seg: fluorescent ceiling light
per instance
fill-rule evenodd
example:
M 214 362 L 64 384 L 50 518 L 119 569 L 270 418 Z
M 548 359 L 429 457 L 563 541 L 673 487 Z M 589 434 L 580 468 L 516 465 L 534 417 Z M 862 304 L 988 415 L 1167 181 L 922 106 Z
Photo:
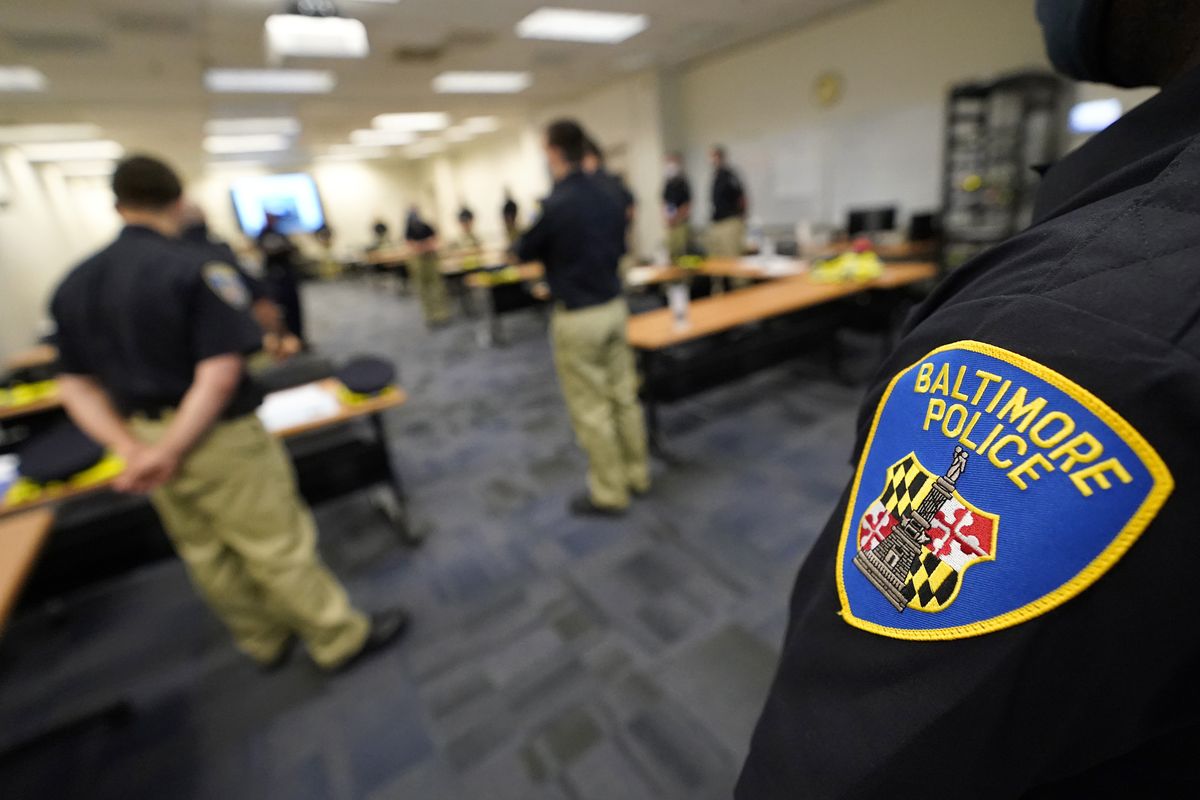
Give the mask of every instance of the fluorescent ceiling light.
M 101 130 L 99 126 L 91 124 L 31 124 L 26 125 L 0 126 L 0 144 L 42 143 L 92 139 L 101 137 Z
M 203 147 L 206 152 L 216 155 L 239 153 L 249 153 L 272 152 L 287 150 L 291 145 L 291 140 L 286 136 L 279 134 L 252 134 L 250 135 L 217 135 L 207 136 L 203 142 Z
M 509 94 L 522 92 L 532 84 L 532 75 L 526 72 L 484 71 L 452 71 L 442 73 L 433 79 L 433 88 L 436 93 L 489 94 Z
M 648 25 L 648 17 L 643 14 L 616 13 L 553 8 L 541 8 L 518 22 L 515 29 L 520 38 L 611 44 L 620 43 L 645 30 Z
M 9 92 L 40 92 L 46 90 L 48 82 L 45 75 L 37 69 L 27 66 L 0 66 L 0 91 Z
M 111 177 L 115 169 L 116 162 L 109 160 L 102 160 L 98 161 L 88 161 L 70 162 L 60 165 L 59 169 L 65 177 L 76 178 L 103 177 Z
M 265 23 L 265 43 L 269 58 L 300 57 L 351 58 L 365 58 L 369 52 L 366 28 L 358 19 L 326 16 L 319 17 L 294 14 L 276 14 L 268 17 Z
M 465 127 L 460 125 L 447 130 L 444 135 L 445 139 L 449 142 L 456 143 L 460 143 L 468 141 L 476 135 Z
M 379 115 L 374 118 L 372 122 L 373 127 L 378 129 L 392 131 L 426 132 L 442 130 L 449 126 L 450 122 L 449 115 L 442 112 L 412 112 L 408 113 L 392 113 Z
M 417 140 L 417 133 L 409 131 L 368 129 L 354 130 L 350 135 L 350 140 L 353 145 L 360 146 L 375 146 L 379 147 L 396 146 L 403 146 L 411 144 Z
M 487 133 L 493 132 L 499 129 L 500 125 L 500 121 L 498 117 L 492 116 L 476 116 L 465 119 L 460 127 L 474 134 Z
M 288 117 L 269 117 L 267 118 L 217 119 L 210 120 L 205 124 L 204 131 L 206 135 L 280 134 L 285 135 L 297 135 L 301 129 L 300 123 L 297 119 Z
M 336 79 L 333 72 L 321 70 L 278 69 L 208 69 L 205 74 L 205 85 L 209 91 L 229 93 L 329 93 L 336 87 Z
M 1071 130 L 1076 133 L 1093 133 L 1101 131 L 1108 127 L 1119 119 L 1123 112 L 1122 103 L 1116 98 L 1106 98 L 1078 103 L 1070 110 L 1069 119 Z
M 117 142 L 108 140 L 83 141 L 31 144 L 21 146 L 21 150 L 27 160 L 31 162 L 86 161 L 111 160 L 119 159 L 123 154 L 123 149 Z

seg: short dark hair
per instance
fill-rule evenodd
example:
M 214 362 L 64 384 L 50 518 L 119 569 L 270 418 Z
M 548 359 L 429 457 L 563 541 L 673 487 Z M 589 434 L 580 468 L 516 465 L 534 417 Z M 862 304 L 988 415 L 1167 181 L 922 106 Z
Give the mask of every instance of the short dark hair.
M 550 124 L 546 130 L 547 144 L 551 147 L 560 151 L 567 162 L 576 166 L 582 161 L 585 151 L 587 137 L 582 128 L 577 122 L 567 119 L 561 119 Z
M 183 193 L 182 184 L 177 174 L 164 161 L 144 155 L 137 155 L 125 159 L 118 164 L 112 176 L 112 186 L 118 205 L 149 210 L 160 210 L 179 200 Z

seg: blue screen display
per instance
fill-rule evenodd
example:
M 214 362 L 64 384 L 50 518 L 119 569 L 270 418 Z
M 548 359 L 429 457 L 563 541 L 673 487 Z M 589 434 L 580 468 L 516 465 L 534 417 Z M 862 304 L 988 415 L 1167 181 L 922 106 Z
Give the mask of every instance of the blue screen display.
M 281 218 L 280 232 L 287 234 L 315 232 L 325 224 L 325 216 L 317 187 L 311 176 L 297 173 L 254 177 L 237 179 L 230 188 L 235 212 L 240 226 L 247 235 L 253 237 L 260 233 L 266 222 L 268 212 Z

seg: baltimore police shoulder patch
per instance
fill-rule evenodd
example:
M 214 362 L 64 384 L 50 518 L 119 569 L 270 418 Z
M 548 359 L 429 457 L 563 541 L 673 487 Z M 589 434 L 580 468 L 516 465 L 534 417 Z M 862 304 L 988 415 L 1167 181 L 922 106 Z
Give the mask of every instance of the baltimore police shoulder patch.
M 1090 586 L 1132 546 L 1173 490 L 1173 479 L 1159 456 L 1135 429 L 1094 395 L 1059 374 L 1018 354 L 979 342 L 963 341 L 939 348 L 896 376 L 883 394 L 854 479 L 838 551 L 837 582 L 843 619 L 857 628 L 895 638 L 925 640 L 966 638 L 1013 626 L 1057 607 Z
M 239 310 L 243 310 L 249 307 L 251 300 L 250 292 L 240 274 L 231 266 L 225 263 L 214 261 L 204 265 L 202 272 L 204 280 L 214 293 L 229 305 Z

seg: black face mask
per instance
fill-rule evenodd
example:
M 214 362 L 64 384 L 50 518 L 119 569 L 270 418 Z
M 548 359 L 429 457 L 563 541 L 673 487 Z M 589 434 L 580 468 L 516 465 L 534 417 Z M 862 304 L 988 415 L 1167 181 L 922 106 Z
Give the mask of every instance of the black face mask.
M 1104 39 L 1105 24 L 1111 0 L 1037 0 L 1037 17 L 1043 31 L 1043 36 L 1049 58 L 1058 71 L 1069 77 L 1090 82 L 1116 83 L 1105 66 Z

